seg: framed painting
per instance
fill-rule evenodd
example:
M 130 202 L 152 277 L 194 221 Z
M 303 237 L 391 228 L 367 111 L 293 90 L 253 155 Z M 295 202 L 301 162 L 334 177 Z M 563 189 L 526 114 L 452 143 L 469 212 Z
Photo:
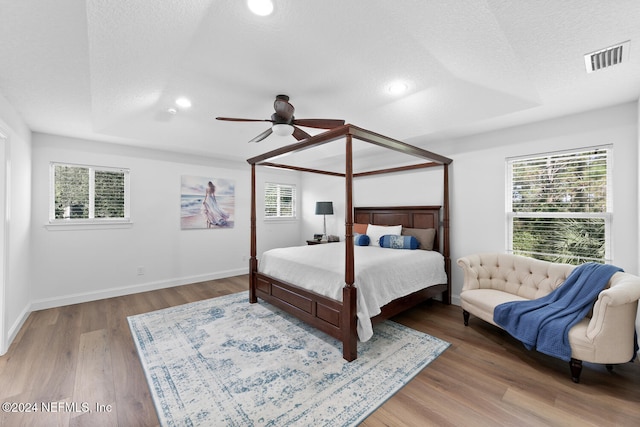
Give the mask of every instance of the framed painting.
M 182 175 L 181 180 L 181 229 L 211 229 L 234 228 L 235 200 L 235 181 L 222 178 L 211 178 Z

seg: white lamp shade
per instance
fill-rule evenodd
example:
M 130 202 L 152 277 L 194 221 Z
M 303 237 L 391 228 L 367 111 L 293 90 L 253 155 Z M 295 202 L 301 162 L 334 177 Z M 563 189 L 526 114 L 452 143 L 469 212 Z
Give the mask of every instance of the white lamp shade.
M 273 125 L 272 126 L 272 130 L 276 135 L 283 136 L 287 136 L 292 135 L 292 134 L 294 130 L 293 126 L 286 124 L 275 124 Z

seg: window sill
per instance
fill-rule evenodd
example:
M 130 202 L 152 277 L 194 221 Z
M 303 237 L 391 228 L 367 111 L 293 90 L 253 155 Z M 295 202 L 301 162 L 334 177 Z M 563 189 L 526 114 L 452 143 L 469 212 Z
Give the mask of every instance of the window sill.
M 129 221 L 106 221 L 68 222 L 58 221 L 45 224 L 45 228 L 50 231 L 63 231 L 84 230 L 127 229 L 133 227 L 133 222 Z
M 294 223 L 298 221 L 299 220 L 295 217 L 265 217 L 264 220 L 265 223 L 269 222 L 280 223 Z

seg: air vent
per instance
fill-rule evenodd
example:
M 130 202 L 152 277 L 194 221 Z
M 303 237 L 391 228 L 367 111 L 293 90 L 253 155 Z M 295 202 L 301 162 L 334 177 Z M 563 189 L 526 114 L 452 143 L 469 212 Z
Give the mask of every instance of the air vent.
M 584 58 L 587 72 L 589 73 L 613 66 L 627 61 L 629 57 L 629 47 L 630 41 L 627 41 L 620 44 L 587 54 Z

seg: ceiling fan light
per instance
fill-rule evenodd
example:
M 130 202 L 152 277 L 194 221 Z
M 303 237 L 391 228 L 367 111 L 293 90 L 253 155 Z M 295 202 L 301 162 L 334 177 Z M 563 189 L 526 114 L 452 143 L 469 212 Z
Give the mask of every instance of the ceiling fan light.
M 283 136 L 289 136 L 293 134 L 294 128 L 294 127 L 288 124 L 276 124 L 272 125 L 272 130 L 276 135 Z

